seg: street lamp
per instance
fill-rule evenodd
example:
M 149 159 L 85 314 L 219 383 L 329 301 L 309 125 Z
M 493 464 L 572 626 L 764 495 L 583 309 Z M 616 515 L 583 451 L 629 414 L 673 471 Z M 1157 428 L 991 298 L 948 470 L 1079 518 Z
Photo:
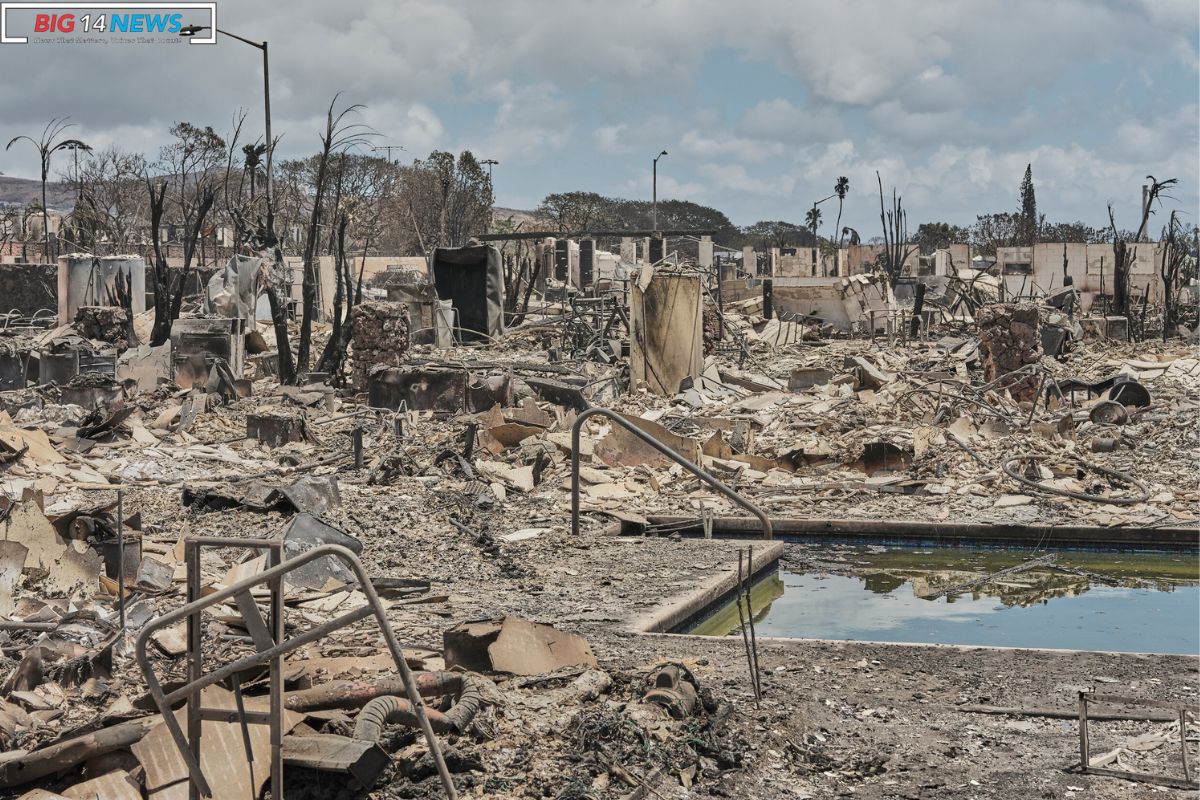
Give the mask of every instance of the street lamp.
M 668 155 L 668 151 L 664 150 L 653 159 L 652 176 L 652 228 L 657 232 L 658 228 L 657 223 L 657 190 L 656 186 L 657 176 L 657 161 L 662 157 Z
M 479 162 L 483 165 L 488 166 L 489 176 L 489 183 L 492 178 L 492 167 L 501 163 L 496 160 L 490 158 Z
M 268 41 L 257 42 L 217 28 L 216 32 L 237 40 L 260 50 L 263 57 L 265 129 L 265 141 L 267 149 L 267 163 L 266 167 L 267 225 L 268 236 L 273 240 L 269 244 L 274 245 L 273 211 L 273 141 L 271 133 L 271 113 L 269 83 Z M 182 37 L 191 37 L 203 30 L 207 30 L 208 26 L 189 25 L 182 28 L 178 35 Z

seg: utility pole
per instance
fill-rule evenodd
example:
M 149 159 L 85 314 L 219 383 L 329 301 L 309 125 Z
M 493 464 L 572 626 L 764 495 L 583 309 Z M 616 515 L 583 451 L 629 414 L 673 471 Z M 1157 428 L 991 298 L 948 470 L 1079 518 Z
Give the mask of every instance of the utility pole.
M 382 151 L 386 151 L 388 161 L 394 163 L 395 163 L 392 157 L 392 150 L 398 150 L 403 151 L 407 148 L 397 145 L 389 145 L 387 146 L 372 146 L 371 150 L 375 152 Z

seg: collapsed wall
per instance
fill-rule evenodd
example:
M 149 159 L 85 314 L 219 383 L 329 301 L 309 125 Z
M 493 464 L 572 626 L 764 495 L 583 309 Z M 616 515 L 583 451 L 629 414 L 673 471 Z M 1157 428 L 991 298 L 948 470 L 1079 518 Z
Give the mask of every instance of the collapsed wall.
M 355 388 L 361 391 L 367 387 L 367 378 L 374 365 L 399 366 L 403 361 L 409 345 L 408 305 L 398 302 L 370 301 L 356 305 L 353 311 L 353 383 Z

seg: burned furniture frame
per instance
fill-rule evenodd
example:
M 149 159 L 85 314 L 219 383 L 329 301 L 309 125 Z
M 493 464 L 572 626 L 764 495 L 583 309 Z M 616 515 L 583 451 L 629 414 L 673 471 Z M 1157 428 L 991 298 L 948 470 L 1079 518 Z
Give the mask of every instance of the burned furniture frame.
M 1160 701 L 1086 691 L 1079 691 L 1078 722 L 1080 757 L 1080 773 L 1114 777 L 1135 781 L 1186 789 L 1200 789 L 1200 781 L 1192 775 L 1187 752 L 1187 715 L 1194 712 L 1181 702 Z M 1177 712 L 1180 729 L 1181 757 L 1183 777 L 1114 769 L 1091 765 L 1090 743 L 1088 727 L 1088 703 L 1110 703 L 1172 710 Z
M 662 454 L 689 471 L 728 499 L 751 512 L 761 521 L 763 538 L 769 541 L 773 539 L 773 527 L 767 515 L 755 504 L 723 483 L 717 478 L 690 461 L 681 454 L 631 423 L 616 412 L 604 407 L 593 407 L 579 413 L 572 427 L 571 454 L 571 482 L 572 536 L 579 536 L 580 502 L 580 438 L 582 426 L 587 419 L 593 416 L 604 416 Z
M 241 720 L 243 737 L 248 739 L 246 723 L 271 724 L 271 797 L 283 798 L 282 739 L 283 704 L 282 659 L 285 654 L 369 616 L 375 617 L 395 662 L 449 799 L 458 797 L 414 679 L 377 594 L 357 556 L 341 545 L 321 545 L 281 563 L 283 541 L 279 540 L 212 537 L 190 537 L 185 540 L 188 568 L 188 603 L 145 624 L 136 642 L 136 657 L 150 693 L 189 772 L 191 799 L 213 796 L 200 764 L 201 720 Z M 353 571 L 368 603 L 285 641 L 284 636 L 283 601 L 283 576 L 324 556 L 338 559 Z M 201 611 L 232 598 L 237 603 L 257 652 L 224 665 L 205 676 L 202 671 Z M 204 546 L 266 549 L 270 554 L 269 568 L 200 599 L 199 553 Z M 270 712 L 246 712 L 235 681 L 236 711 L 201 708 L 201 691 L 246 669 L 264 664 L 270 665 Z M 189 648 L 188 683 L 166 694 L 149 661 L 148 646 L 154 632 L 187 619 Z M 250 589 L 263 583 L 271 586 L 271 631 L 261 615 Z M 181 700 L 187 700 L 188 737 L 184 735 L 170 707 Z

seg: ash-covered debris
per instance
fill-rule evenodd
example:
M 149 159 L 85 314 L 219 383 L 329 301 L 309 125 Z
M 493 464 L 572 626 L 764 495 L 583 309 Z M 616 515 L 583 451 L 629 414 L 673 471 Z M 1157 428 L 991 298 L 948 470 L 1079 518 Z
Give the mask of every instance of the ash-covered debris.
M 277 331 L 272 321 L 184 315 L 174 338 L 115 357 L 126 323 L 118 308 L 81 309 L 73 325 L 19 336 L 20 390 L 0 392 L 0 488 L 6 496 L 0 552 L 0 789 L 78 796 L 156 796 L 188 786 L 187 769 L 133 655 L 142 632 L 150 669 L 173 692 L 198 652 L 208 672 L 257 653 L 275 639 L 271 605 L 283 605 L 286 639 L 353 615 L 283 657 L 281 735 L 286 797 L 445 797 L 441 763 L 460 796 L 573 798 L 865 796 L 942 797 L 1005 797 L 1013 785 L 1063 790 L 1083 779 L 1060 771 L 1077 749 L 1054 723 L 962 709 L 1074 709 L 1073 688 L 1119 681 L 1137 695 L 1195 703 L 1194 667 L 1185 659 L 806 642 L 730 637 L 645 636 L 686 618 L 684 597 L 729 595 L 746 543 L 723 539 L 722 528 L 755 537 L 761 523 L 705 481 L 713 477 L 786 530 L 864 536 L 1030 535 L 1029 548 L 1057 543 L 1058 530 L 1098 531 L 1130 545 L 1194 543 L 1195 487 L 1179 479 L 1191 463 L 1200 362 L 1182 341 L 1097 339 L 1076 301 L 998 303 L 999 282 L 943 276 L 920 310 L 893 296 L 882 277 L 837 279 L 817 292 L 779 280 L 765 308 L 760 287 L 730 280 L 719 305 L 708 273 L 687 263 L 620 270 L 642 288 L 608 284 L 583 303 L 562 280 L 543 277 L 521 320 L 464 345 L 443 325 L 444 337 L 411 338 L 409 314 L 446 302 L 425 296 L 357 303 L 350 316 L 351 386 L 312 359 L 301 380 L 280 384 Z M 249 720 L 270 710 L 272 683 L 263 664 L 201 691 L 204 706 L 222 709 L 202 725 L 202 763 L 218 797 L 270 792 L 270 730 Z M 796 570 L 859 575 L 853 557 L 824 541 L 769 550 Z M 438 747 L 433 750 L 371 605 L 375 594 L 417 684 Z M 273 542 L 288 560 L 333 545 L 359 557 L 367 580 L 326 554 L 280 581 L 271 580 Z M 1025 569 L 929 582 L 929 597 L 1028 579 Z M 246 586 L 202 611 L 198 647 L 182 618 L 158 624 L 188 601 L 189 569 L 195 602 Z M 1053 599 L 1116 577 L 1070 573 Z M 316 321 L 311 349 L 319 355 L 334 325 Z M 1000 782 L 1014 756 L 1028 765 L 1027 777 Z M 1155 732 L 1122 719 L 1121 742 Z M 578 468 L 578 531 L 572 529 L 572 467 Z M 1053 354 L 1041 348 L 1046 328 L 1060 332 Z M 602 257 L 593 264 L 606 281 L 618 275 Z M 578 417 L 601 405 L 627 425 L 601 416 Z M 702 479 L 654 443 L 706 472 Z M 220 540 L 196 552 L 197 536 Z

